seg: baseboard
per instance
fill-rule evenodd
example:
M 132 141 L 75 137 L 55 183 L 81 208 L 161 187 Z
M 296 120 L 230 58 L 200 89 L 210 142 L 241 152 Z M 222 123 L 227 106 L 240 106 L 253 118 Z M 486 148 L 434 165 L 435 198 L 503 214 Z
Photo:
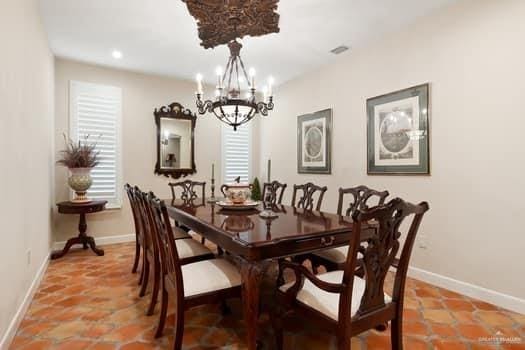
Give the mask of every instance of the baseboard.
M 410 267 L 408 273 L 410 277 L 429 283 L 448 290 L 498 306 L 521 314 L 525 314 L 525 300 L 482 287 L 461 281 L 414 267 Z
M 101 246 L 104 245 L 129 242 L 135 241 L 135 234 L 125 234 L 127 235 L 105 236 L 99 237 L 95 237 L 96 244 Z M 67 241 L 63 241 L 59 242 L 55 242 L 53 246 L 53 250 L 58 250 L 62 249 L 65 245 Z
M 37 290 L 48 266 L 49 262 L 50 255 L 48 254 L 45 258 L 31 284 L 22 302 L 10 323 L 5 333 L 0 341 L 0 349 L 7 349 L 15 336 L 20 324 L 24 317 L 33 299 L 33 297 Z

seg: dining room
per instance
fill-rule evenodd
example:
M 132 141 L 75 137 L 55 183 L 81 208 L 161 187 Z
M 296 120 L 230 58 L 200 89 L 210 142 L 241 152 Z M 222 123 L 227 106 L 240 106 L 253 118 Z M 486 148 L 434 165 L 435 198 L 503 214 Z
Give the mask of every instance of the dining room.
M 0 5 L 0 92 L 2 176 L 6 198 L 2 203 L 3 243 L 0 256 L 0 349 L 176 349 L 272 349 L 435 350 L 525 349 L 525 281 L 523 277 L 525 238 L 520 216 L 525 206 L 524 150 L 521 82 L 525 76 L 525 0 L 379 0 L 372 2 L 353 0 L 307 1 L 279 0 L 238 1 L 166 0 L 4 0 Z

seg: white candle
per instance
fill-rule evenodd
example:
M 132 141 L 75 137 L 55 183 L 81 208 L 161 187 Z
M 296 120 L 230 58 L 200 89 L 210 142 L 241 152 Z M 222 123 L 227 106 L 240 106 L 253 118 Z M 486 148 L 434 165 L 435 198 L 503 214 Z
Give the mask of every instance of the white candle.
M 272 77 L 271 76 L 268 80 L 268 84 L 269 86 L 268 90 L 268 94 L 271 98 L 273 95 L 273 90 L 274 78 Z
M 254 68 L 250 68 L 249 73 L 251 80 L 251 88 L 254 89 L 255 89 L 255 78 L 256 72 Z
M 202 95 L 203 93 L 202 80 L 202 76 L 201 74 L 197 74 L 196 78 L 197 84 L 197 93 Z
M 217 86 L 218 89 L 221 89 L 222 87 L 222 67 L 218 66 L 216 69 L 217 81 L 218 81 Z
M 271 159 L 268 159 L 267 170 L 267 182 L 270 182 L 271 178 Z

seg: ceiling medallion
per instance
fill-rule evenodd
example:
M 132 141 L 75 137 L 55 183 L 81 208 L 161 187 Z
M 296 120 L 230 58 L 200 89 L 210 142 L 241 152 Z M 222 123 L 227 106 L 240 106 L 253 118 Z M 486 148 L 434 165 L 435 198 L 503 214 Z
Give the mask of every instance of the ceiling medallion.
M 279 0 L 181 0 L 185 2 L 191 15 L 196 19 L 198 27 L 198 34 L 201 41 L 201 45 L 205 48 L 212 48 L 222 44 L 226 44 L 237 38 L 243 38 L 245 35 L 256 36 L 279 32 L 279 14 L 276 12 Z
M 207 100 L 203 101 L 203 94 L 202 77 L 199 73 L 197 76 L 197 99 L 196 103 L 199 114 L 212 113 L 221 121 L 233 127 L 234 131 L 239 126 L 248 122 L 258 113 L 264 116 L 268 116 L 268 111 L 272 110 L 274 106 L 273 101 L 273 94 L 272 90 L 273 78 L 268 78 L 268 86 L 263 88 L 263 100 L 258 102 L 256 98 L 255 71 L 252 67 L 248 76 L 243 62 L 240 56 L 240 50 L 243 46 L 238 42 L 235 39 L 228 44 L 230 51 L 230 56 L 223 74 L 222 68 L 218 67 L 216 71 L 218 81 L 215 92 L 215 100 Z M 244 99 L 242 96 L 244 92 Z

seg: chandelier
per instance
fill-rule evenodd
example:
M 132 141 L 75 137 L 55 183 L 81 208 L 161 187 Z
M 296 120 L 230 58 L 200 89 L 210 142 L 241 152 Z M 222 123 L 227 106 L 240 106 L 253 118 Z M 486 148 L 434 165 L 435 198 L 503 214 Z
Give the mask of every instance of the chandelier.
M 203 96 L 202 75 L 197 74 L 197 97 L 196 104 L 199 114 L 212 113 L 221 121 L 226 124 L 233 127 L 235 132 L 239 126 L 250 121 L 258 113 L 264 116 L 268 116 L 268 111 L 272 110 L 274 106 L 272 89 L 273 79 L 269 77 L 268 86 L 263 88 L 263 101 L 256 101 L 255 70 L 251 68 L 248 75 L 240 55 L 241 44 L 235 40 L 227 44 L 231 53 L 224 72 L 220 66 L 216 71 L 218 82 L 216 87 L 214 100 L 203 100 Z M 246 85 L 246 90 L 241 89 Z

